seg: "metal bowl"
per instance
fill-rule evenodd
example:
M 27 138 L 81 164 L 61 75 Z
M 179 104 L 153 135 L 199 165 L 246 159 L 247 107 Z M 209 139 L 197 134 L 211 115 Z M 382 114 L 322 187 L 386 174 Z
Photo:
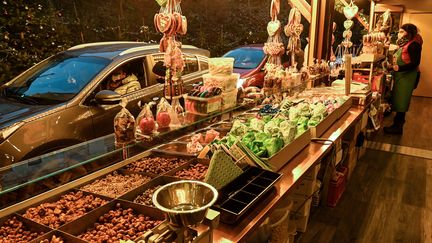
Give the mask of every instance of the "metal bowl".
M 173 182 L 160 187 L 153 195 L 152 199 L 155 206 L 162 211 L 166 213 L 170 224 L 176 227 L 186 227 L 198 224 L 202 222 L 207 212 L 208 208 L 214 204 L 218 197 L 218 193 L 215 188 L 208 184 L 200 181 L 183 180 L 181 181 Z

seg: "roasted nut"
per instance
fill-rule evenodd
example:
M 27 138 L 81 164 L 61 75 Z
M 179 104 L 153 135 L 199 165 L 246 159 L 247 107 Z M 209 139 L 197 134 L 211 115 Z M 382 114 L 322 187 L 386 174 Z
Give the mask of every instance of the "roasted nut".
M 57 228 L 66 223 L 74 220 L 88 212 L 108 202 L 98 197 L 91 195 L 87 195 L 82 192 L 78 191 L 79 192 L 72 192 L 61 196 L 61 199 L 57 201 L 49 203 L 44 203 L 36 207 L 29 208 L 23 215 L 25 217 L 37 222 L 48 226 L 52 228 Z
M 91 237 L 98 236 L 96 241 L 109 242 L 117 242 L 121 240 L 135 239 L 142 233 L 149 229 L 153 228 L 158 225 L 162 221 L 152 220 L 151 218 L 141 214 L 137 214 L 130 208 L 125 209 L 120 206 L 122 205 L 116 205 L 116 210 L 111 210 L 102 216 L 100 216 L 104 219 L 104 223 L 95 223 L 94 228 L 89 229 L 85 232 L 77 236 L 82 239 L 93 242 L 95 240 L 90 240 Z M 146 219 L 141 221 L 140 219 Z
M 145 157 L 126 166 L 126 169 L 135 172 L 148 172 L 156 174 L 162 174 L 178 167 L 183 164 L 187 162 L 189 160 L 179 158 L 171 157 L 166 158 L 164 157 Z
M 21 243 L 28 242 L 44 234 L 46 232 L 37 232 L 31 231 L 20 221 L 15 217 L 12 217 L 5 221 L 3 225 L 0 228 L 0 241 L 1 243 L 5 242 L 14 242 Z M 21 230 L 21 232 L 18 231 Z
M 140 195 L 134 199 L 134 202 L 137 203 L 149 206 L 154 206 L 152 200 L 153 193 L 159 188 L 162 186 L 158 185 L 143 192 L 144 193 Z
M 114 198 L 118 197 L 131 190 L 151 180 L 151 178 L 149 177 L 137 174 L 125 175 L 119 174 L 116 172 L 114 172 L 101 179 L 96 180 L 92 183 L 84 186 L 80 189 L 82 190 L 102 195 Z
M 180 171 L 175 172 L 175 176 L 183 179 L 196 180 L 202 180 L 205 176 L 207 172 L 208 168 L 208 166 L 203 164 L 197 163 L 198 164 L 193 164 L 191 165 L 187 168 Z

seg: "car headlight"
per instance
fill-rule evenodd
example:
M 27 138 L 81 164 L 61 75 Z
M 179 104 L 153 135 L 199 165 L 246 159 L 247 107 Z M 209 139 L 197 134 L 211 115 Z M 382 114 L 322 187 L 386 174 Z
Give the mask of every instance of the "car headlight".
M 18 122 L 14 124 L 5 128 L 1 129 L 0 130 L 0 141 L 4 141 L 5 140 L 19 128 L 25 123 L 23 122 Z

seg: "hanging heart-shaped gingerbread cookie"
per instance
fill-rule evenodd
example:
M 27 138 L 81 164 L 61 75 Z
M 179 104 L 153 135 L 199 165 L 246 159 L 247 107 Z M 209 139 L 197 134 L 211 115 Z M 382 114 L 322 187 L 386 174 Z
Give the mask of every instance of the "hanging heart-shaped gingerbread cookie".
M 350 30 L 345 30 L 343 33 L 343 38 L 345 38 L 350 39 L 352 36 L 352 31 Z
M 352 3 L 350 6 L 346 6 L 344 7 L 343 12 L 346 18 L 350 20 L 351 19 L 355 17 L 358 12 L 358 7 Z
M 182 15 L 182 29 L 180 33 L 180 34 L 185 35 L 187 31 L 187 19 L 186 17 Z
M 354 23 L 354 21 L 352 20 L 347 20 L 345 21 L 344 22 L 344 28 L 347 30 L 351 29 L 353 27 Z
M 159 31 L 163 33 L 169 30 L 171 26 L 171 23 L 172 19 L 170 14 L 164 13 L 160 13 L 157 18 L 158 18 L 158 27 Z
M 267 26 L 267 29 L 269 36 L 274 36 L 279 31 L 280 27 L 280 21 L 278 20 L 273 20 L 275 21 L 270 21 Z

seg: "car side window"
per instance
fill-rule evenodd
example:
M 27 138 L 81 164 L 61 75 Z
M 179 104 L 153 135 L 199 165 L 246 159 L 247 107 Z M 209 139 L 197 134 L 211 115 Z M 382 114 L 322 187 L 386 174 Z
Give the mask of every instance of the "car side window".
M 145 73 L 143 59 L 136 59 L 126 63 L 120 66 L 115 68 L 105 79 L 101 84 L 106 86 L 103 89 L 115 91 L 121 95 L 124 95 L 140 90 L 146 86 L 145 77 Z
M 184 54 L 185 68 L 184 67 L 183 75 L 186 75 L 195 72 L 199 71 L 198 61 L 196 57 L 196 56 L 188 54 Z
M 97 93 L 103 90 L 111 90 L 116 92 L 122 95 L 126 95 L 140 90 L 146 86 L 146 72 L 144 66 L 144 58 L 139 58 L 126 63 L 119 66 L 112 70 L 98 85 L 92 92 L 90 96 L 86 100 L 84 103 L 85 105 L 89 105 L 92 101 Z

